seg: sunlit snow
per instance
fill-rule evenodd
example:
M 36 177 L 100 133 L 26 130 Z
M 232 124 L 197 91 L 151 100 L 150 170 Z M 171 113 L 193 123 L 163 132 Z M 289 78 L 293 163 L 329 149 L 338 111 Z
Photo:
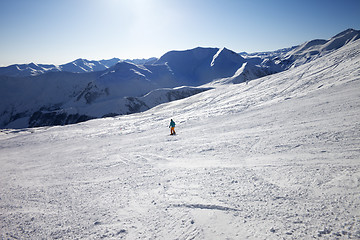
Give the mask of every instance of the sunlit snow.
M 16 130 L 2 130 L 0 134 L 0 184 L 0 238 L 5 239 L 254 239 L 360 239 L 360 70 L 360 42 L 356 41 L 338 50 L 311 62 L 284 72 L 237 85 L 222 85 L 188 98 L 161 105 L 142 113 L 118 117 L 94 120 L 74 125 Z M 175 119 L 177 136 L 170 136 L 169 124 L 170 118 Z

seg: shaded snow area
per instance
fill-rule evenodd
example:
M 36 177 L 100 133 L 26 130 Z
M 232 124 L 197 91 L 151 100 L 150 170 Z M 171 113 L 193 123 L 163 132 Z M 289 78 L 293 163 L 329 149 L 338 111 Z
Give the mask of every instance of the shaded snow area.
M 180 100 L 160 105 L 145 112 L 119 117 L 99 119 L 73 125 L 16 130 L 0 130 L 0 239 L 7 239 L 360 239 L 360 42 L 356 41 L 338 50 L 307 64 L 276 74 L 241 84 L 216 86 L 211 90 Z M 175 119 L 177 136 L 170 136 L 168 127 L 170 118 Z

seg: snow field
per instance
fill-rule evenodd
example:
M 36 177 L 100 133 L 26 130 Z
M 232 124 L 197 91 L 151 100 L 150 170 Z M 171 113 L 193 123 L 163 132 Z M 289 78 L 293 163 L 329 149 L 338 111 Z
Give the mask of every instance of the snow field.
M 0 133 L 0 190 L 0 238 L 45 239 L 224 239 L 360 239 L 360 123 L 358 119 L 360 114 L 359 75 L 360 50 L 358 41 L 325 57 L 291 70 L 252 81 L 247 84 L 217 86 L 213 89 L 185 99 L 161 105 L 143 113 L 90 121 L 80 124 L 57 127 L 17 130 L 5 130 Z M 177 136 L 170 136 L 168 126 L 171 117 L 175 120 Z

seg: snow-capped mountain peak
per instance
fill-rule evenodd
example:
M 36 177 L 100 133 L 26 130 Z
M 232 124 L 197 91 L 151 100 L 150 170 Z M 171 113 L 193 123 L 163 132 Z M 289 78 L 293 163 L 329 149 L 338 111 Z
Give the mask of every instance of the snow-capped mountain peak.
M 349 29 L 333 37 L 326 43 L 322 46 L 321 50 L 322 52 L 326 51 L 330 51 L 338 49 L 347 44 L 357 40 L 360 39 L 360 31 L 357 31 L 353 29 Z
M 328 40 L 322 40 L 320 39 L 309 41 L 301 45 L 289 52 L 287 54 L 284 58 L 284 62 L 286 62 L 285 68 L 297 66 L 313 60 L 317 58 L 327 54 L 332 51 L 339 49 L 347 44 L 357 40 L 360 38 L 360 31 L 352 29 L 348 29 L 336 35 Z
M 231 50 L 228 49 L 224 47 L 225 48 L 219 49 L 219 50 L 214 56 L 212 60 L 211 65 L 213 67 L 216 65 L 232 65 L 230 64 L 242 65 L 245 61 L 245 59 L 240 55 Z

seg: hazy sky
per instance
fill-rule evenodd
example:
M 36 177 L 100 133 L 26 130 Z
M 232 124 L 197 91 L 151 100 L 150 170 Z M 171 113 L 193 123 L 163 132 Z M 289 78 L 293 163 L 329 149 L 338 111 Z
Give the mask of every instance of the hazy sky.
M 360 0 L 217 0 L 0 0 L 0 65 L 4 66 L 16 63 L 47 63 L 62 64 L 80 58 L 92 60 L 108 59 L 113 57 L 124 58 L 141 58 L 158 57 L 171 50 L 183 50 L 198 47 L 226 47 L 237 52 L 245 51 L 249 52 L 274 50 L 300 44 L 308 40 L 317 39 L 327 39 L 348 28 L 360 29 Z

